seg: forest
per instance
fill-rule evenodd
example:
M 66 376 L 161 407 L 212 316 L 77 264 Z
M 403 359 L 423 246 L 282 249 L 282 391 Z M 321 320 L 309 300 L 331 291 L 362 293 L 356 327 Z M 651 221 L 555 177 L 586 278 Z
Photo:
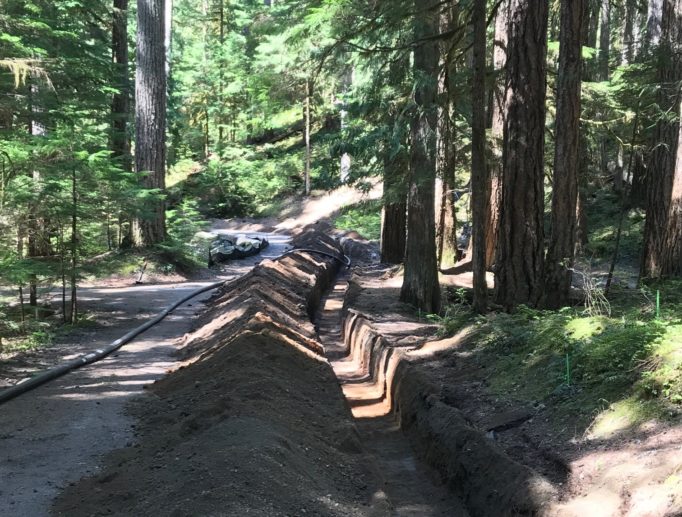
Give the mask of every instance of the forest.
M 0 0 L 0 361 L 39 347 L 89 322 L 88 309 L 80 307 L 79 291 L 113 274 L 142 278 L 146 272 L 208 279 L 207 248 L 200 236 L 220 221 L 280 221 L 308 203 L 351 192 L 353 200 L 329 216 L 330 229 L 359 237 L 399 284 L 375 309 L 389 313 L 396 302 L 419 321 L 435 325 L 440 338 L 474 327 L 491 386 L 525 401 L 553 397 L 552 428 L 594 430 L 609 411 L 633 428 L 651 418 L 679 425 L 682 379 L 682 0 Z
M 612 284 L 614 268 L 628 261 L 640 280 L 679 277 L 682 266 L 679 154 L 679 6 L 674 2 L 549 2 L 545 7 L 525 2 L 476 6 L 474 2 L 435 3 L 419 15 L 411 4 L 346 2 L 177 2 L 173 5 L 119 2 L 2 2 L 2 283 L 26 291 L 29 305 L 37 305 L 37 285 L 50 281 L 76 287 L 82 263 L 109 250 L 155 246 L 170 253 L 186 253 L 186 227 L 208 217 L 256 215 L 276 210 L 276 199 L 349 183 L 361 186 L 366 177 L 382 176 L 385 187 L 381 253 L 385 263 L 405 263 L 403 298 L 426 312 L 439 312 L 438 271 L 454 264 L 463 227 L 473 236 L 468 256 L 476 279 L 474 306 L 482 313 L 489 304 L 484 271 L 495 271 L 495 291 L 489 302 L 509 310 L 520 304 L 554 309 L 567 305 L 576 259 L 596 257 L 612 264 L 605 291 Z M 589 241 L 596 227 L 610 234 L 599 243 Z M 617 221 L 605 229 L 604 212 L 618 211 Z

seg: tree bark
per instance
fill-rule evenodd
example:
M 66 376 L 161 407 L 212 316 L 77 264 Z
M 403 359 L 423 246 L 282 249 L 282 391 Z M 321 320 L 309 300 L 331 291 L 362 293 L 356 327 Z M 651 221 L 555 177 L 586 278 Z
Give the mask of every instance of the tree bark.
M 621 58 L 621 65 L 626 65 L 633 62 L 638 52 L 639 44 L 639 13 L 637 0 L 625 0 L 625 16 L 623 28 L 623 34 Z
M 437 203 L 437 262 L 439 269 L 455 265 L 458 259 L 456 227 L 456 214 L 453 191 L 455 187 L 456 149 L 454 114 L 455 104 L 455 93 L 452 76 L 456 73 L 454 62 L 449 54 L 452 43 L 450 38 L 440 43 L 440 68 L 438 92 L 440 101 L 438 121 L 438 134 L 437 175 L 440 180 L 439 199 Z M 440 15 L 440 30 L 442 34 L 452 30 L 456 14 L 455 7 L 444 9 Z
M 71 297 L 69 322 L 73 324 L 77 323 L 78 319 L 77 284 L 78 239 L 78 208 L 77 177 L 75 167 L 72 171 L 72 201 L 71 228 L 72 232 L 71 237 Z
M 382 223 L 380 250 L 382 262 L 390 264 L 398 264 L 403 262 L 405 256 L 406 236 L 407 202 L 407 196 L 406 173 L 408 166 L 402 155 L 391 158 L 387 150 L 384 159 L 384 185 Z
M 600 20 L 599 39 L 599 55 L 597 73 L 597 81 L 609 81 L 610 37 L 611 9 L 611 0 L 602 0 L 599 15 Z M 609 158 L 608 153 L 607 138 L 602 131 L 599 136 L 598 140 L 601 172 L 604 176 L 608 176 L 609 170 L 608 166 Z M 608 118 L 608 109 L 605 107 L 598 113 L 596 118 L 605 123 Z M 614 186 L 619 181 L 614 178 Z
M 166 84 L 165 13 L 164 0 L 137 0 L 137 19 L 138 27 L 136 59 L 137 63 L 136 80 L 136 140 L 135 153 L 136 171 L 140 176 L 142 185 L 148 189 L 155 189 L 162 193 L 165 188 L 165 172 Z M 161 199 L 155 199 L 149 202 L 147 213 L 135 220 L 133 233 L 134 241 L 137 246 L 150 246 L 165 240 L 165 202 Z
M 495 256 L 499 231 L 499 221 L 501 197 L 502 168 L 502 153 L 505 116 L 505 101 L 507 86 L 506 69 L 507 35 L 508 11 L 508 0 L 503 0 L 499 6 L 496 17 L 493 51 L 493 66 L 496 73 L 496 78 L 493 84 L 493 92 L 491 108 L 491 147 L 493 159 L 488 162 L 489 188 L 490 197 L 488 205 L 486 225 L 486 268 L 491 269 L 495 261 Z
M 112 40 L 112 56 L 116 77 L 114 83 L 118 91 L 113 95 L 111 109 L 112 117 L 110 143 L 113 158 L 119 161 L 124 170 L 131 170 L 131 157 L 130 140 L 128 134 L 128 122 L 130 114 L 130 84 L 128 72 L 129 53 L 128 48 L 128 26 L 127 22 L 128 10 L 128 0 L 114 0 Z
M 310 193 L 311 185 L 310 175 L 311 169 L 311 105 L 312 87 L 310 79 L 306 79 L 305 84 L 304 123 L 305 158 L 304 173 L 304 192 L 307 197 Z
M 401 300 L 427 313 L 437 313 L 440 309 L 440 289 L 437 270 L 434 207 L 436 168 L 436 139 L 435 130 L 437 123 L 437 92 L 438 42 L 428 38 L 438 33 L 438 20 L 434 0 L 430 0 L 426 6 L 420 0 L 415 0 L 415 41 L 422 41 L 420 45 L 415 48 L 413 64 L 417 83 L 415 89 L 415 97 L 416 111 L 410 121 L 411 144 L 410 155 L 410 170 L 411 174 L 408 197 L 407 235 L 404 280 L 401 291 Z
M 52 248 L 48 228 L 49 224 L 41 210 L 42 199 L 33 199 L 29 205 L 28 226 L 28 258 L 35 258 L 44 257 L 52 255 Z M 29 109 L 31 116 L 29 123 L 29 135 L 36 137 L 45 137 L 47 133 L 45 122 L 45 112 L 40 106 L 39 94 L 41 89 L 34 83 L 29 85 Z M 35 308 L 36 319 L 39 314 L 37 307 L 38 303 L 38 277 L 34 272 L 29 279 L 29 304 Z M 42 191 L 42 174 L 34 168 L 31 173 L 33 183 L 36 192 Z
M 503 182 L 496 273 L 496 301 L 508 310 L 519 304 L 537 305 L 542 294 L 544 263 L 544 232 L 543 228 L 544 194 L 543 182 L 544 174 L 544 153 L 548 3 L 525 0 L 510 0 L 509 12 L 507 64 L 508 85 L 503 153 Z
M 641 267 L 641 276 L 647 278 L 657 278 L 682 275 L 682 149 L 679 143 L 681 126 L 680 119 L 674 120 L 660 118 L 654 131 L 654 147 L 650 155 L 647 169 L 649 174 L 647 197 L 647 212 L 644 237 L 644 248 Z M 660 85 L 658 96 L 658 103 L 663 112 L 670 111 L 680 114 L 680 81 L 682 81 L 682 0 L 665 0 L 662 9 L 661 33 L 658 56 L 658 77 Z
M 473 279 L 473 310 L 481 314 L 487 310 L 488 298 L 488 292 L 486 278 L 486 219 L 488 199 L 488 178 L 486 162 L 485 94 L 486 54 L 486 0 L 475 0 L 473 7 L 473 69 L 472 92 L 472 170 L 471 178 L 472 186 L 472 257 Z
M 637 57 L 639 61 L 643 62 L 652 58 L 648 55 L 659 46 L 661 36 L 663 9 L 663 4 L 664 0 L 649 0 L 647 4 L 647 12 L 646 25 L 642 43 Z M 632 187 L 630 191 L 630 202 L 633 206 L 646 209 L 648 202 L 648 195 L 650 174 L 646 167 L 650 161 L 649 151 L 645 152 L 637 152 L 634 161 L 634 165 L 631 174 Z M 658 142 L 653 139 L 652 143 L 655 147 Z
M 647 11 L 647 21 L 645 33 L 645 41 L 642 49 L 646 52 L 656 48 L 659 44 L 661 38 L 663 13 L 663 5 L 666 0 L 649 0 Z
M 597 44 L 597 36 L 599 28 L 600 16 L 600 7 L 602 0 L 587 0 L 587 4 L 584 6 L 587 12 L 586 15 L 589 21 L 586 25 L 585 40 L 585 44 L 589 47 L 596 48 Z
M 610 40 L 611 6 L 611 0 L 602 0 L 600 11 L 599 49 L 598 72 L 598 79 L 601 81 L 607 81 L 609 77 Z
M 219 89 L 218 96 L 220 104 L 218 127 L 219 134 L 218 137 L 218 146 L 222 151 L 224 143 L 224 128 L 223 111 L 225 108 L 224 81 L 224 64 L 221 59 L 219 63 Z M 225 9 L 224 0 L 219 0 L 219 40 L 221 55 L 222 58 L 225 47 Z
M 583 125 L 580 129 L 580 164 L 578 197 L 576 211 L 577 228 L 576 245 L 576 255 L 588 244 L 588 227 L 586 202 L 589 194 L 589 184 L 590 150 L 587 126 Z M 584 0 L 583 45 L 595 49 L 597 42 L 597 36 L 599 24 L 600 4 L 598 0 Z M 595 71 L 594 67 L 584 64 L 582 71 L 583 81 L 592 81 Z
M 581 73 L 582 27 L 584 11 L 582 4 L 584 0 L 561 0 L 561 18 L 559 68 L 557 80 L 556 141 L 552 190 L 552 205 L 550 239 L 546 262 L 544 307 L 555 308 L 568 305 L 575 249 L 577 220 L 576 213 L 578 191 L 580 131 L 581 97 Z

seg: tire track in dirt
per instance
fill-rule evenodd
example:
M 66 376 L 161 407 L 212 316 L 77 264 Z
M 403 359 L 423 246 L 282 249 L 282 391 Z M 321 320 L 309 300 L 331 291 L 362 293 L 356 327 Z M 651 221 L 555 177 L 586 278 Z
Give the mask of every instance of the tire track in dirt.
M 436 480 L 436 474 L 419 461 L 393 415 L 373 415 L 368 410 L 376 400 L 378 394 L 369 387 L 363 390 L 363 375 L 357 364 L 347 360 L 343 343 L 342 326 L 342 308 L 348 284 L 348 274 L 343 274 L 338 279 L 333 289 L 323 302 L 317 321 L 319 337 L 354 414 L 361 441 L 379 470 L 384 482 L 383 489 L 392 508 L 392 514 L 396 517 L 463 517 L 468 515 L 461 502 L 445 487 Z

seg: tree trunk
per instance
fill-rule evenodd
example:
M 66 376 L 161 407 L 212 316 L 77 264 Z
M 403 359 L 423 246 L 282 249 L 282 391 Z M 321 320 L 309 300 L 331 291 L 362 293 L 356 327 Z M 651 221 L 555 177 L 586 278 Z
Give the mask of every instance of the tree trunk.
M 138 29 L 136 59 L 137 63 L 136 80 L 136 142 L 135 151 L 136 171 L 141 177 L 142 184 L 145 188 L 158 190 L 162 193 L 165 188 L 165 172 L 166 82 L 165 17 L 164 0 L 137 0 L 137 15 Z M 148 212 L 134 221 L 134 241 L 137 246 L 150 246 L 165 240 L 165 202 L 160 198 L 148 202 Z
M 587 0 L 587 4 L 585 6 L 587 18 L 588 16 L 589 22 L 585 28 L 585 44 L 589 47 L 596 48 L 597 44 L 597 36 L 599 28 L 600 16 L 600 7 L 602 0 Z
M 434 0 L 429 1 L 426 6 L 420 0 L 415 0 L 415 41 L 425 41 L 415 48 L 413 64 L 418 81 L 415 90 L 416 111 L 410 121 L 411 144 L 410 155 L 410 170 L 411 174 L 408 196 L 407 238 L 406 247 L 404 280 L 401 291 L 401 300 L 412 305 L 427 313 L 437 313 L 440 309 L 440 291 L 436 255 L 434 204 L 434 187 L 436 175 L 436 139 L 434 129 L 437 125 L 437 93 L 438 43 L 428 38 L 438 33 L 438 19 Z
M 581 98 L 581 71 L 582 27 L 584 11 L 582 3 L 585 0 L 561 0 L 560 54 L 557 80 L 556 139 L 552 193 L 551 229 L 546 263 L 544 307 L 555 308 L 567 305 L 569 298 L 576 239 L 576 212 L 578 192 L 580 130 Z
M 507 38 L 508 9 L 509 7 L 508 0 L 503 0 L 498 9 L 496 19 L 493 52 L 493 66 L 496 73 L 496 79 L 493 84 L 493 92 L 491 108 L 491 139 L 492 160 L 488 161 L 489 189 L 490 196 L 488 207 L 486 225 L 486 268 L 491 269 L 494 264 L 499 230 L 499 221 L 501 197 L 502 165 L 502 153 L 505 116 L 505 100 L 507 87 L 506 66 Z
M 599 49 L 598 72 L 598 79 L 601 81 L 607 81 L 609 77 L 610 40 L 611 3 L 611 0 L 602 0 L 600 12 Z
M 682 125 L 679 119 L 673 120 L 661 118 L 655 127 L 653 140 L 655 144 L 649 158 L 648 167 L 649 176 L 647 198 L 647 213 L 644 237 L 644 248 L 641 269 L 641 276 L 647 278 L 656 278 L 682 275 L 682 146 L 678 146 Z M 658 104 L 663 112 L 671 111 L 679 114 L 681 105 L 680 98 L 680 81 L 682 81 L 682 0 L 665 0 L 663 5 L 658 63 L 658 78 L 661 86 L 658 96 Z
M 638 61 L 644 62 L 652 58 L 648 54 L 658 47 L 661 37 L 663 9 L 663 4 L 664 0 L 649 0 L 647 6 L 647 11 L 646 26 L 642 42 L 638 56 Z M 648 201 L 649 180 L 651 175 L 647 168 L 650 158 L 647 153 L 636 152 L 633 169 L 631 173 L 632 179 L 632 186 L 630 190 L 630 202 L 634 207 L 646 208 Z M 652 144 L 655 146 L 659 143 L 653 139 Z
M 22 332 L 26 333 L 26 314 L 24 296 L 23 291 L 23 287 L 19 284 L 18 291 L 20 306 L 20 320 L 21 324 Z
M 589 194 L 589 181 L 590 159 L 591 152 L 589 144 L 588 126 L 584 125 L 580 129 L 580 146 L 579 150 L 580 162 L 579 185 L 576 215 L 577 226 L 576 231 L 576 254 L 581 252 L 588 242 L 588 227 L 586 202 Z M 597 0 L 584 0 L 584 17 L 582 41 L 585 46 L 592 48 L 596 46 L 599 23 L 600 5 Z M 595 72 L 594 67 L 583 65 L 582 76 L 584 81 L 592 81 Z
M 306 79 L 305 86 L 304 122 L 305 158 L 304 181 L 305 196 L 310 195 L 311 183 L 310 179 L 311 163 L 311 105 L 312 87 L 310 79 Z
M 623 28 L 623 34 L 621 58 L 621 65 L 626 65 L 632 63 L 638 52 L 639 44 L 639 13 L 637 0 L 625 0 L 625 18 Z
M 486 162 L 485 94 L 486 54 L 486 0 L 474 0 L 473 11 L 473 66 L 472 93 L 472 170 L 471 176 L 472 190 L 472 257 L 473 279 L 473 310 L 481 314 L 487 310 L 488 298 L 488 292 L 486 278 L 486 219 L 488 199 L 488 178 Z
M 62 320 L 64 324 L 68 323 L 67 311 L 66 290 L 66 246 L 64 236 L 64 225 L 60 222 L 59 232 L 60 256 L 60 267 L 61 289 Z
M 407 164 L 401 153 L 394 158 L 389 157 L 387 150 L 384 160 L 384 189 L 380 252 L 382 262 L 390 264 L 398 264 L 403 262 L 405 256 L 406 236 L 407 201 L 407 191 L 406 180 Z
M 652 50 L 658 46 L 661 38 L 662 28 L 663 8 L 664 0 L 649 0 L 647 11 L 647 20 L 644 45 L 642 47 L 645 52 Z
M 544 233 L 543 229 L 544 195 L 543 183 L 544 173 L 544 153 L 547 32 L 548 3 L 525 0 L 510 0 L 508 31 L 507 71 L 508 79 L 503 155 L 503 182 L 496 273 L 496 301 L 508 310 L 519 304 L 537 305 L 541 297 L 544 267 Z
M 78 205 L 76 168 L 72 169 L 72 209 L 71 260 L 71 307 L 69 320 L 71 324 L 77 323 L 78 319 L 77 288 L 77 269 L 78 247 L 77 225 L 78 217 Z
M 438 231 L 437 262 L 439 269 L 443 269 L 447 267 L 453 267 L 459 260 L 459 251 L 457 245 L 457 221 L 454 195 L 455 183 L 455 178 L 454 169 L 450 169 L 442 181 L 442 186 L 440 204 L 440 210 L 438 220 Z
M 602 0 L 601 4 L 600 13 L 599 48 L 599 53 L 597 77 L 597 81 L 609 81 L 610 39 L 611 0 Z M 609 175 L 609 160 L 607 140 L 607 136 L 601 131 L 598 139 L 601 172 L 605 177 Z M 608 119 L 608 108 L 604 107 L 597 115 L 597 119 L 601 121 L 605 124 Z M 617 181 L 614 177 L 614 186 Z
M 453 192 L 455 187 L 456 148 L 454 114 L 455 104 L 455 91 L 452 78 L 456 72 L 454 63 L 449 54 L 452 44 L 451 38 L 440 43 L 440 55 L 439 94 L 440 104 L 438 122 L 438 134 L 437 175 L 440 180 L 440 198 L 437 202 L 437 262 L 439 269 L 455 265 L 458 259 L 456 227 L 456 215 Z M 453 25 L 456 15 L 454 8 L 445 8 L 440 16 L 440 30 L 442 34 L 453 29 Z
M 631 187 L 629 197 L 629 201 L 631 206 L 645 209 L 647 201 L 647 182 L 646 165 L 642 151 L 636 150 L 631 175 Z
M 20 218 L 17 223 L 17 242 L 16 249 L 18 258 L 22 259 L 24 255 L 24 249 L 25 227 L 22 219 Z M 20 303 L 20 317 L 22 332 L 25 332 L 25 310 L 24 303 L 23 288 L 22 284 L 18 284 L 18 291 Z
M 130 114 L 130 84 L 128 72 L 129 53 L 128 48 L 128 27 L 127 23 L 128 9 L 128 0 L 114 0 L 112 42 L 112 57 L 115 67 L 116 78 L 114 83 L 119 92 L 113 94 L 111 110 L 112 115 L 110 143 L 113 158 L 119 161 L 124 170 L 131 170 L 130 141 L 128 134 L 128 122 Z
M 219 90 L 218 95 L 220 108 L 218 111 L 219 115 L 218 126 L 218 130 L 219 134 L 218 139 L 218 146 L 222 151 L 224 143 L 224 126 L 223 111 L 226 107 L 224 91 L 225 84 L 224 63 L 222 59 L 225 48 L 225 9 L 224 0 L 219 0 L 219 39 L 221 60 L 218 64 L 219 68 Z
M 48 223 L 41 213 L 41 199 L 33 199 L 29 204 L 28 229 L 28 258 L 40 258 L 48 256 L 52 253 L 48 229 Z M 29 105 L 31 116 L 29 123 L 29 135 L 36 137 L 46 137 L 47 131 L 44 122 L 44 110 L 40 107 L 38 98 L 40 90 L 37 84 L 31 84 L 29 88 Z M 36 274 L 31 274 L 29 280 L 29 305 L 35 308 L 36 319 L 40 315 L 37 308 L 38 302 L 38 278 Z M 34 187 L 37 192 L 42 189 L 42 180 L 41 173 L 34 169 L 31 174 Z

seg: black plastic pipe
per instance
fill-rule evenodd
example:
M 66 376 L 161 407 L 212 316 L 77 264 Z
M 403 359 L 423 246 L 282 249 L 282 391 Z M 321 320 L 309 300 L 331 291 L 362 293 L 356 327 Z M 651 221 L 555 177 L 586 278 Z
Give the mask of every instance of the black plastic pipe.
M 303 248 L 293 248 L 285 253 L 285 255 L 295 252 L 305 252 L 314 253 L 326 256 L 334 259 L 340 262 L 348 268 L 350 268 L 351 264 L 351 259 L 346 255 L 342 253 L 342 258 L 336 255 L 325 251 Z
M 134 329 L 105 347 L 79 357 L 50 369 L 44 371 L 12 387 L 0 391 L 0 405 L 18 396 L 76 369 L 100 360 L 117 350 L 150 328 L 157 324 L 181 305 L 193 298 L 203 293 L 217 288 L 225 284 L 225 281 L 220 281 L 198 289 L 190 293 L 166 308 L 152 319 Z

